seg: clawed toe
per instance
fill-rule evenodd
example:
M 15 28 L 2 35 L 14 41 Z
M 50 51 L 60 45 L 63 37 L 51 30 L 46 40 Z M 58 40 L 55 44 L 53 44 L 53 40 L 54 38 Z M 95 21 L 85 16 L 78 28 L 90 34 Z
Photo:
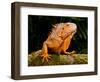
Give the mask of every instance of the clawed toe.
M 64 52 L 64 54 L 68 55 L 72 54 L 69 52 Z
M 77 53 L 73 50 L 72 52 L 64 52 L 64 54 L 69 55 Z
M 51 60 L 51 55 L 43 55 L 45 54 L 41 55 L 42 59 L 43 57 L 42 62 L 46 62 L 44 61 L 48 62 L 49 60 L 50 58 Z

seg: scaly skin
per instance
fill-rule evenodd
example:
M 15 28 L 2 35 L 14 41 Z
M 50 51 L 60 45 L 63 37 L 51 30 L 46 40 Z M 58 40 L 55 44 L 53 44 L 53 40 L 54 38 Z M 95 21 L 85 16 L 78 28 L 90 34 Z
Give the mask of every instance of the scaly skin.
M 65 51 L 69 48 L 69 47 L 71 40 L 73 36 L 76 32 L 77 28 L 76 24 L 68 22 L 69 23 L 60 23 L 52 26 L 54 27 L 52 30 L 52 31 L 48 37 L 46 41 L 44 41 L 42 49 L 42 52 L 41 57 L 44 59 L 41 61 L 45 62 L 46 61 L 47 63 L 50 58 L 51 60 L 51 55 L 48 55 L 48 49 L 51 49 L 54 53 L 58 53 L 61 54 L 59 53 L 68 54 L 70 53 Z

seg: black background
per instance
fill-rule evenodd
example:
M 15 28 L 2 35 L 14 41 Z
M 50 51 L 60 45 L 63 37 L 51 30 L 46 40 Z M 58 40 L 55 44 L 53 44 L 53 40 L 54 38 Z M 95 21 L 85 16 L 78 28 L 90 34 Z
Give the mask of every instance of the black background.
M 88 24 L 87 23 L 88 19 L 84 17 L 68 17 L 52 16 L 40 16 L 32 15 L 28 15 L 28 53 L 30 53 L 34 51 L 36 51 L 42 48 L 43 42 L 47 39 L 48 35 L 52 28 L 52 24 L 53 25 L 57 23 L 72 22 L 76 24 L 77 26 L 77 32 L 74 36 L 71 42 L 69 49 L 66 51 L 70 51 L 74 50 L 78 53 L 85 53 L 86 55 L 87 51 L 87 45 L 88 41 L 87 43 L 88 35 L 87 37 L 88 31 L 88 26 L 87 28 Z

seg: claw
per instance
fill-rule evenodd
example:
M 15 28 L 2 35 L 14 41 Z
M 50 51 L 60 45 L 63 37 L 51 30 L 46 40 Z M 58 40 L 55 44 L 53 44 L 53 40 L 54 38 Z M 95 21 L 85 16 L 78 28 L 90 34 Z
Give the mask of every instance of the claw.
M 72 52 L 64 52 L 64 54 L 68 55 L 75 54 L 77 52 L 73 50 Z
M 71 53 L 71 54 L 75 54 L 76 52 L 74 49 Z
M 48 55 L 46 54 L 44 55 L 45 54 L 41 55 L 42 59 L 43 57 L 42 62 L 46 62 L 44 61 L 48 62 L 49 60 L 50 58 L 51 60 L 51 55 Z
M 64 54 L 68 55 L 72 54 L 69 52 L 64 52 Z

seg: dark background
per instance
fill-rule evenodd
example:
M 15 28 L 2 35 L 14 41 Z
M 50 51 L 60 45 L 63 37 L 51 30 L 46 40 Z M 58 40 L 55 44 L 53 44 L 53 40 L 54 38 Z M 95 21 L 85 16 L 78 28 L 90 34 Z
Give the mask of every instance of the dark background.
M 48 35 L 52 28 L 52 24 L 53 25 L 57 23 L 72 22 L 76 24 L 77 26 L 77 32 L 74 36 L 71 42 L 69 49 L 66 51 L 70 51 L 74 50 L 78 53 L 82 53 L 87 54 L 87 48 L 88 50 L 87 45 L 88 41 L 87 43 L 88 35 L 87 37 L 88 31 L 88 26 L 87 28 L 88 24 L 87 23 L 88 19 L 84 17 L 68 17 L 52 16 L 40 16 L 32 15 L 28 15 L 28 53 L 32 53 L 30 52 L 36 51 L 42 48 L 43 42 L 47 39 Z

